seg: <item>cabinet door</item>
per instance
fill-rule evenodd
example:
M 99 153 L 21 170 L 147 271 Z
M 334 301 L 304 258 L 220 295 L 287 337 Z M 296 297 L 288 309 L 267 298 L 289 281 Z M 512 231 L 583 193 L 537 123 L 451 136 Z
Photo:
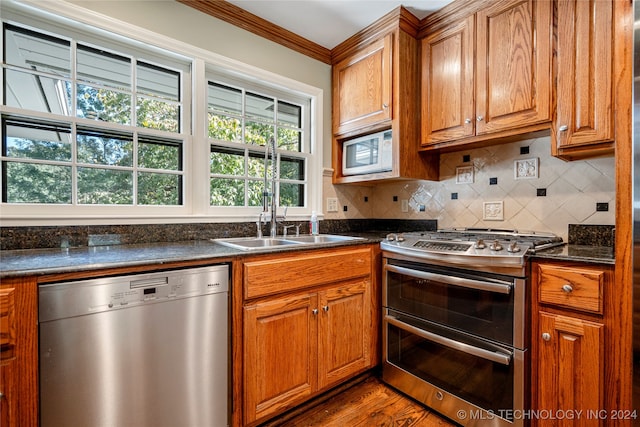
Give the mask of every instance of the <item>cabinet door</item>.
M 244 405 L 245 423 L 249 423 L 266 416 L 279 412 L 300 402 L 317 390 L 317 309 L 317 296 L 309 294 L 284 297 L 244 307 L 244 379 L 245 401 Z
M 476 24 L 477 32 L 476 44 L 477 48 L 476 84 L 476 134 L 480 135 L 543 122 L 551 120 L 551 34 L 552 1 L 509 0 L 494 3 L 489 7 L 478 12 Z
M 538 364 L 538 409 L 548 410 L 554 413 L 558 410 L 583 410 L 585 415 L 581 419 L 581 426 L 596 426 L 601 424 L 598 416 L 591 419 L 586 415 L 587 411 L 594 413 L 603 408 L 604 372 L 603 360 L 604 340 L 604 325 L 570 317 L 540 312 L 540 334 L 536 339 L 540 340 Z M 538 420 L 538 426 L 555 426 L 574 425 L 575 420 Z
M 421 46 L 422 80 L 421 84 L 422 96 L 421 128 L 423 145 L 467 137 L 475 135 L 475 113 L 473 92 L 474 88 L 474 52 L 475 20 L 473 16 L 437 32 L 423 39 Z
M 613 2 L 594 0 L 557 0 L 557 115 L 552 126 L 553 146 L 553 154 L 563 157 L 563 149 L 569 148 L 590 151 L 590 144 L 602 142 L 613 141 L 612 108 L 612 12 Z M 602 147 L 593 146 L 594 155 L 602 149 L 612 151 L 613 144 Z
M 393 34 L 389 34 L 358 52 L 334 65 L 333 70 L 333 128 L 334 134 L 338 134 L 372 125 L 392 119 L 392 72 Z
M 368 280 L 360 280 L 342 286 L 326 290 L 319 293 L 319 303 L 320 307 L 319 321 L 318 378 L 320 389 L 333 384 L 369 367 L 370 361 L 371 308 L 369 294 L 370 284 Z

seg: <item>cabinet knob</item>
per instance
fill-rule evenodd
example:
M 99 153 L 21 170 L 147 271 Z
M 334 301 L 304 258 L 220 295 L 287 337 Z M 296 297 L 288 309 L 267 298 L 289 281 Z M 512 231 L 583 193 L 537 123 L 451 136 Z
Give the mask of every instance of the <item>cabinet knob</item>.
M 315 316 L 316 315 L 318 314 L 318 309 L 313 309 L 312 312 Z
M 551 335 L 548 333 L 543 333 L 542 335 L 542 339 L 545 341 L 550 341 L 551 339 Z
M 475 119 L 479 122 L 483 121 L 484 119 L 484 117 L 482 116 L 477 116 L 477 119 Z
M 568 126 L 566 125 L 562 125 L 557 129 L 561 132 L 564 132 L 568 130 Z
M 1 400 L 5 397 L 4 393 L 0 392 L 0 400 Z
M 388 108 L 388 104 L 387 103 L 383 103 L 382 106 L 382 108 L 386 110 Z
M 562 286 L 562 291 L 566 293 L 571 293 L 573 290 L 572 286 L 570 284 L 566 284 Z
M 330 311 L 329 310 L 329 306 L 327 305 L 325 306 L 323 306 L 322 309 L 326 312 Z
M 464 121 L 465 124 L 469 124 L 471 123 L 471 119 L 470 118 L 466 118 Z

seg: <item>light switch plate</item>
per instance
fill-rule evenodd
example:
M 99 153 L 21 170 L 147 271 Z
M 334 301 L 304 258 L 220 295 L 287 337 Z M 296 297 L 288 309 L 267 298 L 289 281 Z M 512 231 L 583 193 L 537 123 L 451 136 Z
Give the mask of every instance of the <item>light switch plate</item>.
M 338 199 L 336 198 L 327 198 L 326 203 L 326 208 L 327 212 L 338 212 Z
M 408 200 L 407 199 L 403 199 L 401 202 L 401 210 L 403 213 L 407 213 L 409 209 L 408 202 Z

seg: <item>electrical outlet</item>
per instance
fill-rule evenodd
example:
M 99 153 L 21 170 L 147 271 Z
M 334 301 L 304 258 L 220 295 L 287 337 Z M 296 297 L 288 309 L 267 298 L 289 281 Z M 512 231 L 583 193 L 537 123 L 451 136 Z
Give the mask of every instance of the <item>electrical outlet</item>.
M 407 199 L 403 199 L 401 202 L 401 210 L 403 213 L 407 213 L 409 209 L 408 201 Z
M 338 199 L 336 198 L 327 198 L 326 203 L 326 208 L 327 212 L 338 212 Z

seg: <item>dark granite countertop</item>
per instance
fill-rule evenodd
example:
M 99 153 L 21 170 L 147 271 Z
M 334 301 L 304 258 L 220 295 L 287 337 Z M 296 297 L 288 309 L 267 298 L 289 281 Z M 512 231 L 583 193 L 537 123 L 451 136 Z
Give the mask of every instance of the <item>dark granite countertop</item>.
M 567 244 L 565 245 L 540 251 L 530 257 L 534 260 L 544 259 L 568 261 L 607 264 L 615 264 L 614 247 Z
M 376 243 L 381 240 L 374 234 L 366 234 L 357 234 L 364 239 L 317 245 L 300 245 L 283 247 L 254 249 L 247 251 L 232 248 L 215 243 L 210 240 L 199 240 L 178 242 L 80 247 L 65 249 L 33 249 L 0 251 L 0 278 L 9 277 L 63 273 L 142 265 L 162 264 L 171 262 L 205 260 L 213 261 L 241 256 L 246 256 L 279 252 L 289 252 L 330 247 Z

